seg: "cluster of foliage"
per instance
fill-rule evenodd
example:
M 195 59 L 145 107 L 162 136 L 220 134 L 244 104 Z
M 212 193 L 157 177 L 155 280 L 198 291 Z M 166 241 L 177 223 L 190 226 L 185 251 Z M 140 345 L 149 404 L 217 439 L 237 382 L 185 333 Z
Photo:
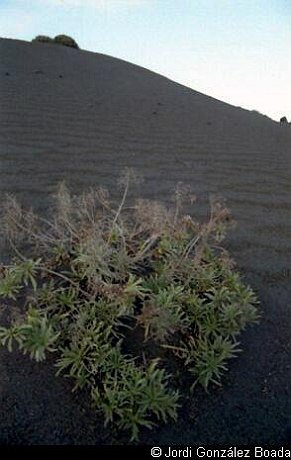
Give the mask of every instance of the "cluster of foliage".
M 54 39 L 48 36 L 43 35 L 40 35 L 36 36 L 33 40 L 32 38 L 32 42 L 49 43 L 54 43 Z
M 280 118 L 280 123 L 282 123 L 283 124 L 288 122 L 287 118 L 288 117 L 284 116 Z
M 40 35 L 35 37 L 32 41 L 32 42 L 51 43 L 59 44 L 65 46 L 77 49 L 79 49 L 79 47 L 75 40 L 69 36 L 62 34 L 63 35 L 58 35 L 54 37 L 54 39 L 48 36 L 46 36 Z
M 284 116 L 280 118 L 280 124 L 283 125 L 287 126 L 291 126 L 291 122 L 288 123 L 288 120 L 286 116 Z
M 72 196 L 63 183 L 59 188 L 52 220 L 47 220 L 23 208 L 9 195 L 3 207 L 1 228 L 16 254 L 10 265 L 2 265 L 0 273 L 0 299 L 10 312 L 12 307 L 19 310 L 0 330 L 0 342 L 11 351 L 14 344 L 37 361 L 43 361 L 49 353 L 55 353 L 57 373 L 68 375 L 75 381 L 74 389 L 83 388 L 87 390 L 95 407 L 103 413 L 106 424 L 113 421 L 119 429 L 130 430 L 131 439 L 137 439 L 141 426 L 150 428 L 157 422 L 177 418 L 177 412 L 182 400 L 181 372 L 193 390 L 197 383 L 207 389 L 211 382 L 219 384 L 222 374 L 227 368 L 227 361 L 238 354 L 238 336 L 248 323 L 256 322 L 258 318 L 256 297 L 251 289 L 243 284 L 238 274 L 233 271 L 233 263 L 228 254 L 220 245 L 228 225 L 233 223 L 227 208 L 214 198 L 211 202 L 209 221 L 200 223 L 181 212 L 186 199 L 195 200 L 187 188 L 179 185 L 175 194 L 176 204 L 172 210 L 157 202 L 140 199 L 131 206 L 126 205 L 129 184 L 132 180 L 132 172 L 128 170 L 123 181 L 124 192 L 119 206 L 115 207 L 106 190 L 101 188 L 84 193 L 80 196 Z M 169 378 L 174 365 L 180 379 Z M 29 257 L 24 256 L 19 249 L 24 242 Z

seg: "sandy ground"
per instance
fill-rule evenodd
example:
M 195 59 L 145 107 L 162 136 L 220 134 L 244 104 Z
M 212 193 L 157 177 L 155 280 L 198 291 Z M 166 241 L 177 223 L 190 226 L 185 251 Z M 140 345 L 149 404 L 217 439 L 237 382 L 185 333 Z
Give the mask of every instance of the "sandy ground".
M 116 185 L 118 176 L 125 166 L 135 167 L 144 178 L 144 184 L 133 193 L 167 202 L 178 180 L 191 185 L 198 196 L 197 215 L 205 216 L 209 194 L 214 193 L 224 197 L 238 225 L 228 236 L 226 244 L 246 280 L 256 291 L 262 303 L 263 318 L 261 324 L 247 330 L 241 340 L 244 351 L 239 358 L 231 362 L 222 388 L 215 389 L 208 395 L 198 390 L 177 422 L 142 434 L 141 443 L 252 443 L 291 442 L 291 364 L 290 360 L 291 304 L 291 130 L 259 114 L 226 104 L 182 86 L 147 70 L 108 56 L 49 45 L 0 39 L 0 197 L 11 191 L 23 202 L 45 212 L 58 182 L 64 178 L 76 193 L 96 184 L 107 186 L 115 196 L 119 193 Z M 82 394 L 71 395 L 71 381 L 54 377 L 54 368 L 50 363 L 39 365 L 20 355 L 0 350 L 0 443 L 5 444 L 83 444 L 126 443 L 126 439 L 102 427 L 102 419 L 91 411 Z M 6 254 L 6 247 L 1 247 L 2 260 Z

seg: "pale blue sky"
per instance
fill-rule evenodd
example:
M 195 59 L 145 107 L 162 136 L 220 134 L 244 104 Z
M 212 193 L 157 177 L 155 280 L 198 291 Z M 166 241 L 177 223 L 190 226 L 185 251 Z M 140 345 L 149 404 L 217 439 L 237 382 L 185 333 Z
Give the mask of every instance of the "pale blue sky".
M 61 33 L 71 35 L 78 43 L 81 48 L 118 57 L 155 71 L 199 91 L 238 106 L 250 109 L 255 109 L 277 120 L 285 114 L 291 122 L 291 0 L 0 0 L 0 36 L 28 40 L 39 34 L 54 36 Z

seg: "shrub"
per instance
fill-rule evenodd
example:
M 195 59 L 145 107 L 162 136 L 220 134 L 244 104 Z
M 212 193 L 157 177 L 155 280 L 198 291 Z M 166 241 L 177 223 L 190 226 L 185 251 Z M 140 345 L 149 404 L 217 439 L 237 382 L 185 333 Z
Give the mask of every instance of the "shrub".
M 54 39 L 47 36 L 40 35 L 31 40 L 33 41 L 31 42 L 51 43 L 53 43 L 73 48 L 78 49 L 79 49 L 79 47 L 77 43 L 76 43 L 74 39 L 66 35 L 57 35 Z
M 280 118 L 280 124 L 288 124 L 288 120 L 287 120 L 286 116 L 284 116 Z
M 75 40 L 69 36 L 65 35 L 57 35 L 56 37 L 55 35 L 54 42 L 57 44 L 77 49 L 79 49 L 79 47 Z
M 33 39 L 32 38 L 32 42 L 50 43 L 54 43 L 54 40 L 48 36 L 39 35 L 37 36 Z
M 131 439 L 137 439 L 141 426 L 150 428 L 157 422 L 177 418 L 177 412 L 186 388 L 191 386 L 191 392 L 198 383 L 207 389 L 211 383 L 221 384 L 222 373 L 227 370 L 227 362 L 239 352 L 237 337 L 248 323 L 256 322 L 258 317 L 256 296 L 232 269 L 234 265 L 228 254 L 220 245 L 228 226 L 233 224 L 227 208 L 215 199 L 210 200 L 210 221 L 199 223 L 192 217 L 183 213 L 185 199 L 195 201 L 188 190 L 178 185 L 175 196 L 176 206 L 171 210 L 157 202 L 140 199 L 131 207 L 125 205 L 132 173 L 128 170 L 123 181 L 124 191 L 119 206 L 115 206 L 105 189 L 99 188 L 73 197 L 64 184 L 60 184 L 52 219 L 46 220 L 23 208 L 9 195 L 2 209 L 2 232 L 16 254 L 10 265 L 2 265 L 0 272 L 0 298 L 4 304 L 18 306 L 19 312 L 8 325 L 0 328 L 0 342 L 11 351 L 14 344 L 37 361 L 43 361 L 49 353 L 55 353 L 57 372 L 68 376 L 75 382 L 74 389 L 85 387 L 95 407 L 103 413 L 105 423 L 115 423 L 121 429 L 130 430 Z M 22 255 L 20 248 L 24 240 L 28 255 Z M 182 380 L 188 384 L 180 388 Z M 170 381 L 170 371 L 174 374 Z

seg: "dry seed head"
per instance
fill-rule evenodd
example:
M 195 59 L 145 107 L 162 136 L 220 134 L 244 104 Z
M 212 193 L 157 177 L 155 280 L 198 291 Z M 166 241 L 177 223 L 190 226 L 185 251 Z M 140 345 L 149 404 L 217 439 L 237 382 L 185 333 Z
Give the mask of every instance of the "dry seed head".
M 175 201 L 181 203 L 186 202 L 190 202 L 191 204 L 196 203 L 197 199 L 196 195 L 192 193 L 192 190 L 190 185 L 189 184 L 185 184 L 182 182 L 178 182 L 178 183 L 175 188 L 174 196 L 173 197 Z
M 120 177 L 118 181 L 118 185 L 121 187 L 127 186 L 129 184 L 134 185 L 138 185 L 142 183 L 143 179 L 141 175 L 139 174 L 135 168 L 132 168 L 126 167 L 121 173 Z
M 69 220 L 71 216 L 73 207 L 72 204 L 72 198 L 68 188 L 65 183 L 64 181 L 59 184 L 57 191 L 54 196 L 55 200 L 55 210 L 56 220 L 62 222 Z
M 143 230 L 148 230 L 153 231 L 159 233 L 168 225 L 170 216 L 165 206 L 158 202 L 144 199 L 138 199 L 135 204 L 135 218 Z
M 4 237 L 16 241 L 19 237 L 23 236 L 23 231 L 20 227 L 22 223 L 23 217 L 23 211 L 20 205 L 14 196 L 7 194 L 6 199 L 2 205 L 1 218 L 1 232 Z

